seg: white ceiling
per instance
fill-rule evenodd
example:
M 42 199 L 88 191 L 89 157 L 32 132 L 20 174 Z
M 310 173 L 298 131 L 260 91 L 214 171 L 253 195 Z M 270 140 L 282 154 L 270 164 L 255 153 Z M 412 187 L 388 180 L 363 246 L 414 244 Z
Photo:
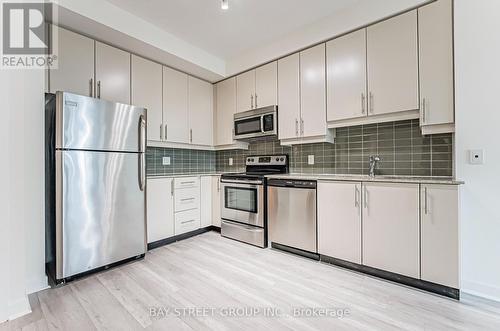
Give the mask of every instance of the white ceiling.
M 356 4 L 364 0 L 229 0 L 229 10 L 223 11 L 220 6 L 220 0 L 106 0 L 117 6 L 173 35 L 222 59 L 228 59 L 260 45 L 272 41 L 333 14 L 342 9 Z

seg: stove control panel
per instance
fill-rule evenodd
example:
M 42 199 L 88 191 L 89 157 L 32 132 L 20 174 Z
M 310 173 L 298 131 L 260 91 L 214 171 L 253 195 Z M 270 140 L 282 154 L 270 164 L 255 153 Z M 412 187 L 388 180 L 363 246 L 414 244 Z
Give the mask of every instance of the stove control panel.
M 246 165 L 287 165 L 287 160 L 288 156 L 286 155 L 274 155 L 272 156 L 251 156 L 247 157 L 246 161 Z

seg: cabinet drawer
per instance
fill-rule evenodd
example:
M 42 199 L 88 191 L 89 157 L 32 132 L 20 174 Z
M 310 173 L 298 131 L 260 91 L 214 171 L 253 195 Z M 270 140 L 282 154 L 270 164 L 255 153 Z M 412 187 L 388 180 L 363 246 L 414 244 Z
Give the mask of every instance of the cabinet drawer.
M 174 185 L 175 189 L 190 188 L 194 188 L 194 187 L 198 188 L 200 186 L 199 181 L 199 177 L 182 177 L 178 178 L 174 178 Z
M 175 191 L 175 212 L 178 212 L 191 209 L 199 209 L 200 205 L 200 189 L 196 187 L 195 188 L 177 189 Z
M 200 228 L 200 209 L 193 209 L 191 210 L 184 211 L 175 214 L 175 235 L 178 235 L 192 231 Z

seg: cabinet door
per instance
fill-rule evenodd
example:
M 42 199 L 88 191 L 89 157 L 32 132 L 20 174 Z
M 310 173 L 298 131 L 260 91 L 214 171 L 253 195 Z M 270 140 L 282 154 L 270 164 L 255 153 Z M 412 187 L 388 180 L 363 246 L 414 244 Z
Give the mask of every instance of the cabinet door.
M 189 98 L 189 114 L 190 136 L 192 144 L 212 146 L 213 144 L 213 85 L 209 83 L 193 77 L 189 77 L 188 81 L 189 83 L 189 90 L 188 94 Z
M 390 19 L 367 28 L 367 54 L 368 76 L 369 106 L 369 115 L 377 115 L 419 109 L 418 94 L 418 66 L 417 43 L 417 17 L 415 10 Z
M 103 99 L 121 103 L 130 104 L 130 60 L 131 54 L 126 52 L 99 42 L 95 42 L 95 62 L 95 69 L 97 85 L 97 97 Z
M 367 105 L 366 82 L 366 29 L 362 29 L 331 41 L 327 43 L 327 121 L 333 121 L 357 118 L 366 116 Z
M 278 138 L 282 140 L 283 139 L 298 138 L 299 134 L 300 106 L 300 57 L 298 52 L 287 57 L 278 60 L 278 107 L 279 111 L 278 122 Z
M 453 43 L 452 0 L 441 0 L 418 9 L 419 13 L 418 17 L 419 21 L 419 56 L 421 107 L 421 125 L 450 124 L 454 122 L 454 118 Z
M 262 66 L 255 69 L 256 84 L 255 97 L 255 108 L 259 108 L 268 106 L 277 105 L 277 62 L 273 62 Z
M 132 54 L 131 99 L 131 103 L 136 106 L 145 107 L 147 110 L 147 139 L 151 141 L 161 141 L 163 137 L 162 94 L 162 67 L 161 65 Z
M 212 176 L 212 225 L 219 227 L 221 226 L 221 199 L 220 180 L 220 176 Z
M 200 217 L 201 227 L 207 227 L 212 225 L 212 176 L 202 176 L 200 184 Z
M 163 114 L 165 129 L 165 136 L 167 141 L 178 143 L 189 143 L 190 139 L 189 128 L 188 103 L 188 76 L 185 74 L 167 67 L 163 67 Z
M 363 264 L 372 267 L 415 278 L 420 278 L 419 241 L 419 184 L 381 183 L 363 183 L 363 235 L 362 240 Z
M 54 93 L 57 91 L 64 91 L 87 96 L 93 96 L 94 78 L 94 40 L 88 38 L 59 27 L 52 25 L 52 33 L 58 35 L 59 50 L 58 57 L 58 69 L 50 69 L 50 92 Z
M 318 182 L 318 249 L 319 253 L 332 257 L 355 263 L 361 264 L 361 183 L 355 182 Z
M 228 145 L 233 143 L 233 118 L 236 108 L 236 80 L 234 77 L 218 83 L 216 87 L 217 102 L 216 103 L 217 107 L 216 112 L 216 145 Z
M 147 186 L 147 225 L 148 243 L 150 243 L 171 237 L 174 235 L 174 212 L 173 185 L 173 178 L 159 178 L 157 179 L 148 179 Z
M 236 77 L 237 95 L 237 105 L 236 112 L 242 112 L 250 110 L 254 108 L 255 102 L 254 98 L 255 92 L 255 70 L 252 70 L 241 74 Z
M 311 137 L 325 135 L 327 130 L 326 115 L 326 74 L 325 44 L 321 44 L 301 52 L 300 55 L 300 84 L 301 106 L 301 133 L 303 137 Z
M 421 192 L 421 216 L 421 278 L 427 281 L 448 286 L 455 288 L 459 288 L 459 267 L 458 198 L 458 186 L 446 185 L 422 185 Z

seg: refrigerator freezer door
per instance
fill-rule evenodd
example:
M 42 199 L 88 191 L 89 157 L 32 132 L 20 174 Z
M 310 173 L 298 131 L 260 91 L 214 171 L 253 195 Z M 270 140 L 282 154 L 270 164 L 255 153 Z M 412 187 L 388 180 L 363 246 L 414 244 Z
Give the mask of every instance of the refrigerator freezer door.
M 118 153 L 83 151 L 56 151 L 56 159 L 62 169 L 62 176 L 58 189 L 62 199 L 62 206 L 56 224 L 56 230 L 63 235 L 57 238 L 58 251 L 63 252 L 57 256 L 57 279 L 65 278 L 145 253 L 146 249 L 145 214 L 145 191 L 141 190 L 141 173 L 139 167 L 143 153 Z
M 56 97 L 56 149 L 107 151 L 145 152 L 146 142 L 146 110 L 142 108 L 64 92 L 57 92 Z

